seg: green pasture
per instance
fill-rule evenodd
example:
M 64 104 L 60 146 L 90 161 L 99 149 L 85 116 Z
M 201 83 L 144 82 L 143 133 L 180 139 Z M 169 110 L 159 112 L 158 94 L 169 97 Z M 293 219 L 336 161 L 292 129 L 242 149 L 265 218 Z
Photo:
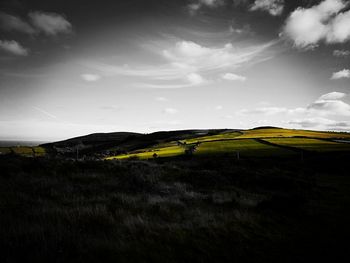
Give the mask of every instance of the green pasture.
M 280 129 L 282 128 L 267 128 L 265 129 L 255 129 L 243 131 L 243 135 L 238 136 L 237 138 L 278 138 L 299 137 L 320 138 L 324 139 L 339 138 L 350 138 L 350 134 L 343 133 L 329 132 L 310 131 L 304 130 Z
M 0 155 L 10 154 L 11 152 L 11 148 L 9 147 L 0 147 Z
M 310 151 L 320 152 L 343 151 L 350 151 L 350 144 L 334 142 L 325 140 L 312 139 L 306 138 L 273 138 L 269 139 L 263 139 L 266 141 L 275 144 L 283 146 L 293 147 L 299 149 Z
M 107 160 L 120 159 L 118 160 L 134 158 L 143 159 L 149 159 L 154 158 L 154 154 L 156 154 L 158 158 L 159 157 L 171 157 L 180 155 L 184 154 L 185 149 L 183 147 L 177 146 L 171 146 L 167 147 L 160 148 L 154 148 L 139 150 L 135 152 L 132 153 L 115 156 L 110 157 L 106 158 Z
M 219 140 L 228 140 L 233 139 L 241 135 L 241 133 L 239 132 L 227 132 L 223 133 L 220 133 L 222 134 L 203 136 L 180 141 L 182 142 L 186 142 L 188 144 L 200 142 L 205 142 Z
M 10 154 L 12 152 L 17 155 L 23 156 L 26 157 L 34 157 L 45 156 L 45 149 L 42 147 L 35 147 L 21 146 L 18 146 L 14 147 L 0 147 L 0 155 Z
M 280 148 L 257 142 L 253 139 L 243 139 L 241 140 L 235 140 L 221 141 L 207 142 L 201 143 L 195 152 L 195 155 L 215 155 L 228 154 L 237 155 L 237 151 L 240 156 L 269 156 L 290 155 L 294 153 L 287 149 Z
M 42 147 L 32 147 L 33 150 L 35 154 L 35 156 L 45 156 L 46 152 L 44 148 Z
M 12 151 L 16 154 L 23 156 L 33 157 L 31 156 L 33 156 L 33 152 L 32 147 L 24 147 L 20 146 L 18 147 L 11 147 Z

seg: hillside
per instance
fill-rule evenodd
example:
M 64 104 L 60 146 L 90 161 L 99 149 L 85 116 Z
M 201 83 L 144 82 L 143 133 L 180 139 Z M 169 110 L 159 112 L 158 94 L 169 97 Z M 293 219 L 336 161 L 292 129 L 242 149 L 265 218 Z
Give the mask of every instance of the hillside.
M 136 150 L 113 156 L 109 156 L 107 160 L 118 159 L 127 159 L 131 158 L 148 159 L 162 157 L 172 157 L 184 155 L 235 155 L 237 158 L 248 157 L 288 156 L 303 153 L 333 152 L 346 151 L 350 151 L 350 134 L 344 133 L 295 130 L 271 127 L 262 127 L 249 130 L 229 130 L 217 132 L 216 134 L 208 134 L 187 139 L 173 140 L 169 139 L 165 142 L 158 143 L 150 147 L 138 148 Z

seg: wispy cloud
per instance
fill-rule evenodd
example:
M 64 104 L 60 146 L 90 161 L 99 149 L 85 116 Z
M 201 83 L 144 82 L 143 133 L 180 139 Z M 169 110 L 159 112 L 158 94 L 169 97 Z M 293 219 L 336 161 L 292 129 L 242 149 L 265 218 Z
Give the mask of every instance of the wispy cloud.
M 27 56 L 29 52 L 29 51 L 16 41 L 12 40 L 11 41 L 5 40 L 0 40 L 0 50 L 2 50 L 8 53 L 13 54 L 19 56 Z
M 212 48 L 203 46 L 191 41 L 178 41 L 173 48 L 164 50 L 163 53 L 164 57 L 169 60 L 172 66 L 181 70 L 204 71 L 213 71 L 228 68 L 237 68 L 259 56 L 267 49 L 277 42 L 274 41 L 264 44 L 241 49 L 235 48 L 230 42 L 221 47 Z
M 41 32 L 49 36 L 54 36 L 61 33 L 68 34 L 72 32 L 72 26 L 70 22 L 66 19 L 64 15 L 53 13 L 38 11 L 34 11 L 29 13 L 27 19 L 23 19 L 19 16 L 11 15 L 0 11 L 0 28 L 5 31 L 15 31 L 25 33 L 31 35 L 37 34 Z
M 193 15 L 199 10 L 203 7 L 214 8 L 224 5 L 225 1 L 226 0 L 196 0 L 187 6 L 190 13 L 191 14 Z
M 68 34 L 72 32 L 72 26 L 70 22 L 62 15 L 56 13 L 52 13 L 37 11 L 33 11 L 35 12 L 30 12 L 28 15 L 32 25 L 37 29 L 45 34 L 50 36 L 54 36 L 60 33 Z
M 41 113 L 52 119 L 57 119 L 57 116 L 56 116 L 41 108 L 37 107 L 32 107 L 32 108 Z
M 20 17 L 4 13 L 5 12 L 0 12 L 0 28 L 5 31 L 16 31 L 32 35 L 33 34 L 35 34 L 36 30 L 27 22 L 21 19 Z
M 337 57 L 346 57 L 350 56 L 350 51 L 348 50 L 334 50 L 333 53 L 334 56 Z
M 168 101 L 168 99 L 164 97 L 156 97 L 155 100 L 159 102 L 164 102 Z
M 339 100 L 347 96 L 345 95 L 347 94 L 340 92 L 331 92 L 326 94 L 325 94 L 320 97 L 319 100 Z
M 163 111 L 164 113 L 169 114 L 174 114 L 178 113 L 178 110 L 174 108 L 165 108 Z
M 243 76 L 231 73 L 226 73 L 222 75 L 222 78 L 226 80 L 233 81 L 237 81 L 244 82 L 248 79 L 244 76 Z
M 210 82 L 204 78 L 203 75 L 214 74 L 222 75 L 222 71 L 233 70 L 243 66 L 246 66 L 271 58 L 271 56 L 266 54 L 268 49 L 278 42 L 274 41 L 244 48 L 233 47 L 229 42 L 221 47 L 207 47 L 191 41 L 183 41 L 177 42 L 169 48 L 162 50 L 159 54 L 168 63 L 154 66 L 133 67 L 129 66 L 118 66 L 97 62 L 83 62 L 84 66 L 100 71 L 103 75 L 116 75 L 134 77 L 134 78 L 135 86 L 149 88 L 182 88 L 206 84 Z M 136 78 L 144 79 L 141 84 Z

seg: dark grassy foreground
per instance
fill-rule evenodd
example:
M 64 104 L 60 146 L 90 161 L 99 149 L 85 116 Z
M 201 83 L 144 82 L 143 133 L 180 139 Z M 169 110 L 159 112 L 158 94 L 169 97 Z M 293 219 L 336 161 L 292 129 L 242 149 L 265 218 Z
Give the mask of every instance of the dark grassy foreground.
M 315 262 L 319 261 L 338 262 L 348 254 L 348 242 L 350 231 L 350 200 L 349 153 L 306 156 L 302 162 L 297 158 L 235 160 L 230 157 L 190 157 L 170 160 L 162 159 L 150 161 L 109 161 L 81 162 L 1 156 L 0 161 L 0 262 L 219 262 Z

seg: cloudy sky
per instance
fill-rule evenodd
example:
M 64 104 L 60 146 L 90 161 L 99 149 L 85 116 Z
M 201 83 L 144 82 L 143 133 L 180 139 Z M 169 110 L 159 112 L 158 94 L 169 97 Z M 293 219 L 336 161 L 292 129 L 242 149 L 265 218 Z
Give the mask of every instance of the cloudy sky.
M 124 131 L 149 132 L 164 130 L 203 128 L 249 128 L 268 125 L 296 128 L 324 130 L 350 130 L 350 37 L 350 2 L 343 0 L 123 0 L 76 1 L 58 0 L 2 0 L 0 4 L 0 139 L 55 140 L 96 132 Z

